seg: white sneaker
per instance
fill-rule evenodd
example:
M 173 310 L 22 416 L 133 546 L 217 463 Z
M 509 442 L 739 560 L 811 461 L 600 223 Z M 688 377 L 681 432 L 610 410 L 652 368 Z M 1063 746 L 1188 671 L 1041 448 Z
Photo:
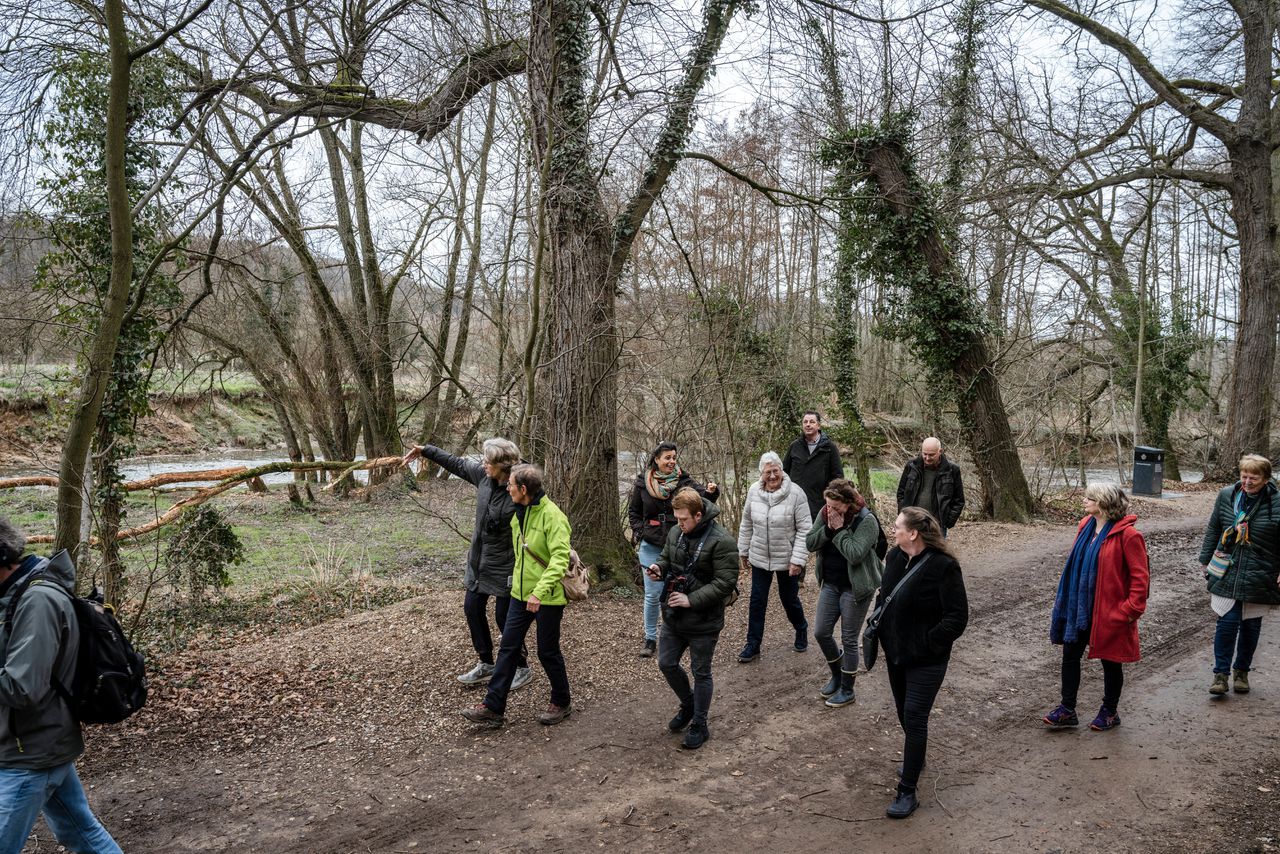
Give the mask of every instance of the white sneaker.
M 532 678 L 532 674 L 529 667 L 517 667 L 515 673 L 510 690 L 514 691 L 526 685 Z
M 474 686 L 486 683 L 489 681 L 494 671 L 494 665 L 478 662 L 472 669 L 458 676 L 457 680 L 463 684 L 469 686 Z

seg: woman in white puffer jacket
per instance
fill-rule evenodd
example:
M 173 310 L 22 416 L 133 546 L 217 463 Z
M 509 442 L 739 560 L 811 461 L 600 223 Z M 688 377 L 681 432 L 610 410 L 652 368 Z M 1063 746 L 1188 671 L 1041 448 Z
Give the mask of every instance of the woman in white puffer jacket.
M 760 480 L 750 487 L 743 510 L 738 539 L 738 549 L 743 570 L 751 572 L 751 589 L 746 643 L 737 660 L 743 663 L 754 661 L 760 653 L 770 586 L 776 576 L 780 602 L 795 632 L 794 650 L 801 653 L 808 647 L 808 626 L 798 592 L 808 554 L 805 542 L 813 521 L 805 492 L 784 473 L 780 457 L 771 450 L 762 455 L 759 462 Z

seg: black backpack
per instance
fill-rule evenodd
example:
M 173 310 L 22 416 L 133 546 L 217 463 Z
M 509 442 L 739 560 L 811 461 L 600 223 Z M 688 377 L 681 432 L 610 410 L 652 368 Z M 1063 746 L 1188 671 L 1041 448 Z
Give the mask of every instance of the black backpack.
M 875 521 L 877 528 L 877 537 L 874 549 L 877 557 L 883 560 L 887 553 L 888 545 L 886 536 L 878 518 L 868 507 L 864 507 L 859 512 L 859 516 L 869 516 Z
M 121 722 L 144 706 L 147 695 L 147 682 L 143 656 L 135 650 L 125 635 L 111 608 L 103 604 L 101 594 L 97 589 L 88 597 L 76 597 L 55 581 L 44 582 L 45 574 L 43 567 L 29 574 L 14 594 L 5 614 L 5 626 L 11 626 L 18 602 L 33 583 L 47 583 L 70 597 L 79 631 L 79 645 L 76 653 L 76 664 L 72 685 L 66 686 L 52 676 L 52 687 L 68 704 L 74 717 L 84 724 L 108 724 Z M 59 649 L 52 672 L 58 674 L 66 648 L 64 644 Z

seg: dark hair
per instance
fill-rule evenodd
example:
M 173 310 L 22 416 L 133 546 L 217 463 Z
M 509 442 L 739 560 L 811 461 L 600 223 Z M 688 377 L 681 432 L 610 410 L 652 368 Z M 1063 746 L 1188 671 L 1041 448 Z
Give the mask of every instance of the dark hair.
M 672 509 L 684 509 L 692 515 L 696 515 L 705 512 L 705 505 L 701 496 L 696 490 L 690 487 L 684 487 L 679 490 L 672 499 Z
M 662 454 L 668 451 L 676 451 L 678 454 L 678 449 L 676 443 L 668 441 L 662 441 L 650 453 L 646 469 L 657 469 L 657 458 Z
M 815 409 L 806 410 L 802 413 L 802 417 L 809 415 L 813 415 L 818 422 L 821 423 L 822 419 L 821 413 Z
M 515 466 L 511 469 L 510 476 L 511 481 L 518 487 L 522 487 L 532 494 L 537 493 L 543 487 L 543 470 L 536 465 L 528 463 L 523 463 Z
M 830 481 L 824 492 L 824 497 L 852 506 L 854 510 L 859 511 L 866 506 L 865 500 L 849 480 L 841 478 Z
M 900 515 L 904 517 L 907 529 L 918 532 L 924 545 L 955 559 L 955 555 L 949 548 L 946 540 L 943 536 L 940 523 L 932 514 L 922 508 L 914 506 L 909 506 L 900 509 Z
M 20 562 L 26 545 L 26 537 L 5 518 L 0 517 L 0 570 Z

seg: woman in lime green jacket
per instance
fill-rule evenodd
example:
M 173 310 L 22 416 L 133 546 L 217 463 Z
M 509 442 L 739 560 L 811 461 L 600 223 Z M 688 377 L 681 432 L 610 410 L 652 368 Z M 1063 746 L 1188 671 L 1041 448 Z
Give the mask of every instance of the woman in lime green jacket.
M 520 652 L 530 626 L 536 622 L 538 657 L 551 685 L 550 706 L 537 717 L 544 726 L 558 724 L 571 714 L 571 698 L 564 657 L 560 648 L 560 627 L 567 600 L 561 580 L 569 567 L 571 527 L 567 517 L 542 491 L 542 472 L 536 465 L 522 464 L 512 469 L 507 486 L 517 510 L 511 521 L 515 559 L 511 584 L 512 607 L 508 611 L 495 666 L 484 702 L 461 712 L 468 720 L 495 728 L 503 727 L 506 703 Z M 524 603 L 524 608 L 515 607 L 515 603 Z

